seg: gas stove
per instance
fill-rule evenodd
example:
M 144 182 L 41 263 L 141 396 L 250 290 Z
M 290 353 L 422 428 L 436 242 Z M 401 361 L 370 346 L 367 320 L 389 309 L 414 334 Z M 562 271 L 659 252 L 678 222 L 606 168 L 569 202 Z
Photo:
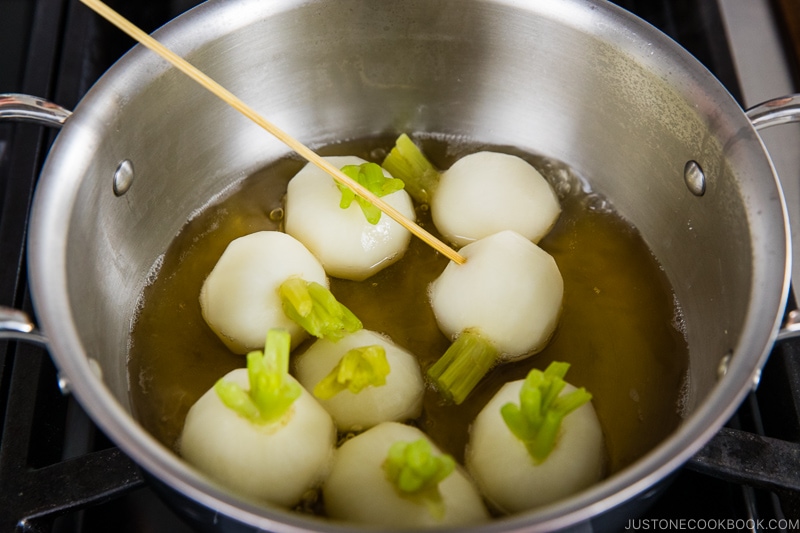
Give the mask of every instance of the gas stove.
M 46 351 L 41 347 L 0 340 L 0 530 L 26 532 L 188 532 L 195 531 L 161 500 L 137 466 L 97 429 L 78 404 L 59 389 L 58 376 Z M 710 529 L 785 529 L 800 525 L 800 380 L 800 341 L 788 341 L 776 346 L 764 370 L 758 391 L 752 393 L 723 430 L 681 470 L 644 515 L 630 518 L 629 527 L 649 529 L 703 527 Z M 762 101 L 796 91 L 800 40 L 800 6 L 791 0 L 617 0 L 617 4 L 647 20 L 681 44 L 711 70 L 745 108 Z M 71 109 L 112 63 L 133 45 L 131 41 L 75 0 L 0 0 L 0 92 L 19 92 L 43 97 Z M 0 123 L 0 305 L 32 311 L 26 282 L 25 237 L 30 204 L 37 177 L 56 132 L 28 124 Z M 800 127 L 788 126 L 762 135 L 784 185 L 794 229 L 800 221 Z M 115 0 L 107 3 L 148 32 L 200 2 L 196 0 Z M 800 262 L 796 262 L 793 279 L 800 279 Z

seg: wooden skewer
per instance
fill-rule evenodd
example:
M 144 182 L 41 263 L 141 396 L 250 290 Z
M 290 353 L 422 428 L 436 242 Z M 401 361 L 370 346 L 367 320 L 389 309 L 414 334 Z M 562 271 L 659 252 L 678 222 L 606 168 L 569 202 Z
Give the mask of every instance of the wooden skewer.
M 308 161 L 332 176 L 339 183 L 345 185 L 377 207 L 383 212 L 435 249 L 459 265 L 465 263 L 466 259 L 413 221 L 409 220 L 403 214 L 342 172 L 303 144 L 267 120 L 233 94 L 204 73 L 176 54 L 99 0 L 81 0 L 81 2 L 147 48 L 153 51 L 219 98 L 280 140 Z

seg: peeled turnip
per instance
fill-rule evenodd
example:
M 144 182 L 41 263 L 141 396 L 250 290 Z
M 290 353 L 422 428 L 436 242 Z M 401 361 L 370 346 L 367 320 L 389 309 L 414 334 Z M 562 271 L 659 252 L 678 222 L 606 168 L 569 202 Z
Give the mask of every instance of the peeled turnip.
M 396 177 L 403 180 L 409 193 L 419 202 L 429 203 L 434 224 L 440 233 L 453 244 L 461 246 L 503 230 L 512 230 L 537 243 L 554 225 L 561 211 L 557 196 L 545 178 L 531 165 L 519 157 L 503 153 L 484 151 L 468 155 L 458 160 L 447 170 L 439 173 L 407 136 L 402 135 L 382 165 Z
M 443 333 L 456 342 L 428 372 L 444 395 L 460 403 L 489 369 L 496 363 L 522 359 L 543 349 L 555 329 L 561 309 L 563 293 L 563 281 L 554 259 L 535 244 L 513 231 L 503 231 L 465 246 L 459 252 L 468 260 L 462 265 L 451 262 L 429 288 L 431 304 L 438 324 Z
M 346 333 L 361 329 L 361 323 L 352 313 L 335 299 L 328 289 L 328 279 L 321 264 L 301 243 L 289 235 L 275 231 L 263 231 L 241 237 L 231 242 L 203 284 L 200 296 L 201 311 L 206 322 L 222 341 L 235 353 L 245 353 L 262 345 L 264 336 L 270 328 L 280 328 L 290 332 L 294 347 L 306 337 L 306 332 L 318 337 L 339 338 Z
M 470 480 L 449 456 L 441 454 L 423 432 L 413 427 L 393 422 L 384 422 L 347 441 L 337 450 L 331 472 L 323 487 L 323 495 L 328 517 L 381 527 L 406 528 L 473 525 L 488 520 L 488 515 L 480 495 Z
M 314 165 L 308 164 L 290 180 L 287 190 L 285 228 L 286 232 L 303 242 L 319 259 L 328 274 L 335 277 L 359 281 L 369 277 L 402 257 L 410 241 L 410 232 L 372 206 L 371 216 L 362 212 L 362 199 L 356 198 L 349 189 L 344 190 L 326 173 Z M 375 164 L 359 169 L 367 161 L 354 156 L 338 156 L 325 158 L 333 165 L 340 168 L 411 220 L 415 220 L 415 212 L 410 198 L 406 192 L 397 188 L 403 185 L 399 180 L 393 180 Z M 368 183 L 357 178 L 360 169 L 366 178 L 372 177 Z M 343 200 L 346 207 L 341 207 Z
M 545 372 L 533 369 L 526 379 L 505 384 L 479 413 L 470 429 L 470 438 L 465 454 L 466 465 L 485 498 L 498 510 L 505 513 L 519 512 L 547 504 L 571 495 L 599 481 L 604 471 L 605 450 L 601 426 L 590 402 L 591 394 L 566 383 L 562 379 L 569 366 L 565 363 L 552 363 Z
M 386 421 L 403 421 L 419 417 L 424 393 L 424 384 L 420 369 L 415 357 L 378 333 L 362 329 L 336 342 L 322 339 L 317 341 L 295 360 L 295 374 L 298 380 L 307 390 L 311 391 L 331 415 L 340 431 L 360 431 Z
M 289 507 L 296 504 L 308 490 L 318 487 L 327 475 L 333 457 L 336 433 L 331 417 L 319 404 L 288 372 L 290 337 L 286 331 L 270 330 L 264 353 L 252 351 L 248 356 L 248 368 L 234 370 L 222 378 L 191 407 L 187 415 L 180 442 L 180 453 L 189 462 L 233 491 L 261 501 Z
M 276 231 L 261 231 L 235 239 L 228 246 L 203 284 L 200 296 L 200 303 L 203 317 L 214 332 L 233 352 L 243 354 L 262 347 L 267 331 L 271 328 L 283 328 L 291 334 L 294 346 L 307 336 L 302 327 L 284 314 L 279 293 L 280 284 L 289 278 L 294 277 L 328 286 L 328 280 L 322 265 L 299 241 L 284 233 Z

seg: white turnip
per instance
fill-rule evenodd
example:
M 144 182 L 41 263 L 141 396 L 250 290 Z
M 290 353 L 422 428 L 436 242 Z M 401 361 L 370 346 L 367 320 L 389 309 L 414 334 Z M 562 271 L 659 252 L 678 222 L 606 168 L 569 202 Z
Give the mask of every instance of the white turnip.
M 505 513 L 519 512 L 541 506 L 566 497 L 586 488 L 600 480 L 604 472 L 605 450 L 602 429 L 591 402 L 591 395 L 583 389 L 578 389 L 562 380 L 569 366 L 565 363 L 553 363 L 544 372 L 532 370 L 526 379 L 507 383 L 502 387 L 477 416 L 470 429 L 470 437 L 465 454 L 465 464 L 485 498 L 498 510 Z
M 294 364 L 295 374 L 299 382 L 316 397 L 332 416 L 339 430 L 343 432 L 363 430 L 385 421 L 404 421 L 418 417 L 421 412 L 424 389 L 424 383 L 419 365 L 414 355 L 397 346 L 388 337 L 363 329 L 335 342 L 323 339 L 317 340 L 303 353 L 295 358 Z
M 190 463 L 231 490 L 259 501 L 289 507 L 298 503 L 306 492 L 319 486 L 328 474 L 334 451 L 336 432 L 330 415 L 288 372 L 290 334 L 280 330 L 270 330 L 264 352 L 251 352 L 248 356 L 248 367 L 232 371 L 222 378 L 191 407 L 186 418 L 180 442 L 180 454 Z
M 553 258 L 531 241 L 512 231 L 502 231 L 465 246 L 460 252 L 467 260 L 461 265 L 451 262 L 429 288 L 430 301 L 438 324 L 443 333 L 456 342 L 428 372 L 444 395 L 460 403 L 489 369 L 497 363 L 518 360 L 532 355 L 545 347 L 556 327 L 562 306 L 563 280 Z
M 512 230 L 537 243 L 553 227 L 561 211 L 557 196 L 548 182 L 534 167 L 520 157 L 499 152 L 481 151 L 460 158 L 447 170 L 439 172 L 406 135 L 401 135 L 393 149 L 382 165 L 396 177 L 403 181 L 407 189 L 418 202 L 429 203 L 434 224 L 446 240 L 458 246 L 462 246 L 503 230 Z
M 203 317 L 214 332 L 233 352 L 243 354 L 262 347 L 267 331 L 271 328 L 280 328 L 290 332 L 294 346 L 307 336 L 303 328 L 284 313 L 279 292 L 280 285 L 289 278 L 294 277 L 328 286 L 328 280 L 322 265 L 299 241 L 284 233 L 276 231 L 261 231 L 232 240 L 203 284 L 199 300 Z
M 323 496 L 327 513 L 331 518 L 374 526 L 397 528 L 417 528 L 473 525 L 488 520 L 488 514 L 480 495 L 466 474 L 458 467 L 450 456 L 442 454 L 420 429 L 393 422 L 384 422 L 347 441 L 337 450 L 331 472 L 323 487 Z
M 349 189 L 342 188 L 326 173 L 314 165 L 308 164 L 290 180 L 287 189 L 285 231 L 304 243 L 318 258 L 330 276 L 359 281 L 372 275 L 401 258 L 409 244 L 411 235 L 409 231 L 374 207 L 354 195 Z M 416 220 L 411 198 L 402 188 L 402 181 L 393 179 L 376 164 L 369 164 L 363 159 L 353 156 L 326 157 L 326 160 L 359 182 L 411 220 Z
M 328 289 L 328 279 L 321 264 L 299 241 L 284 233 L 276 231 L 261 231 L 235 239 L 230 243 L 205 281 L 201 289 L 200 302 L 203 317 L 214 332 L 235 353 L 246 353 L 261 346 L 267 331 L 272 328 L 280 328 L 290 332 L 293 347 L 307 337 L 307 333 L 319 337 L 339 338 L 345 334 L 361 328 L 361 323 L 349 310 L 338 302 Z

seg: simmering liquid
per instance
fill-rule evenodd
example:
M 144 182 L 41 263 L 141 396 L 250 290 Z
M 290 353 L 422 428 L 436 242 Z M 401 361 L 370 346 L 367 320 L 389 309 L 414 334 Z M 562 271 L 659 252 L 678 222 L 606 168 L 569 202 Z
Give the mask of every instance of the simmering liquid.
M 608 474 L 620 470 L 646 453 L 678 427 L 680 395 L 688 364 L 688 347 L 679 327 L 681 313 L 666 276 L 637 231 L 563 166 L 528 154 L 515 153 L 527 159 L 545 175 L 559 194 L 563 211 L 555 227 L 539 245 L 556 259 L 564 281 L 563 309 L 556 332 L 545 350 L 524 360 L 495 367 L 461 406 L 446 405 L 434 390 L 427 389 L 422 416 L 414 422 L 444 450 L 461 461 L 471 420 L 504 382 L 523 378 L 531 368 L 543 369 L 553 360 L 571 363 L 566 380 L 589 391 L 604 431 L 608 457 Z M 256 231 L 280 229 L 283 196 L 287 182 L 304 164 L 287 158 L 245 179 L 239 190 L 189 221 L 154 269 L 151 282 L 145 289 L 131 335 L 129 366 L 134 413 L 145 428 L 166 445 L 176 449 L 187 410 L 215 381 L 232 369 L 246 366 L 244 356 L 231 354 L 202 319 L 198 298 L 203 281 L 231 240 Z M 417 355 L 423 372 L 446 351 L 449 341 L 439 332 L 427 298 L 427 287 L 445 267 L 448 260 L 414 237 L 402 260 L 362 282 L 331 279 L 331 291 L 362 320 L 364 327 L 387 334 L 397 343 Z M 433 138 L 421 140 L 424 151 L 438 168 L 448 168 L 459 156 L 488 147 L 455 143 Z M 380 163 L 394 139 L 375 139 L 329 147 L 319 151 L 325 155 L 357 155 Z M 418 221 L 435 235 L 426 207 L 417 208 Z

